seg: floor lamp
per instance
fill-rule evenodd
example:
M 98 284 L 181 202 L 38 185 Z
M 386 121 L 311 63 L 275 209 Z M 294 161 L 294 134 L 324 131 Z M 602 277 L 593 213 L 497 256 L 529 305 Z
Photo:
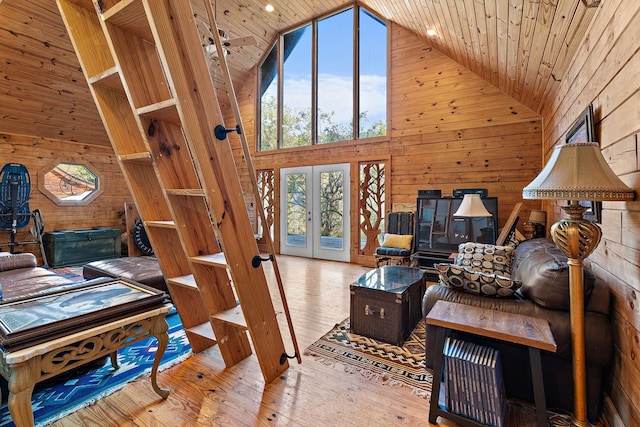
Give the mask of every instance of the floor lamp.
M 539 175 L 523 189 L 523 199 L 569 200 L 569 204 L 562 207 L 568 217 L 557 222 L 551 228 L 550 233 L 555 243 L 568 258 L 573 371 L 574 389 L 574 418 L 577 425 L 587 425 L 586 388 L 585 328 L 583 270 L 583 260 L 589 256 L 597 246 L 602 234 L 600 228 L 596 223 L 583 219 L 583 213 L 590 208 L 579 201 L 621 201 L 634 200 L 635 192 L 625 185 L 609 167 L 602 155 L 598 143 L 588 142 L 567 144 L 555 147 L 551 157 Z

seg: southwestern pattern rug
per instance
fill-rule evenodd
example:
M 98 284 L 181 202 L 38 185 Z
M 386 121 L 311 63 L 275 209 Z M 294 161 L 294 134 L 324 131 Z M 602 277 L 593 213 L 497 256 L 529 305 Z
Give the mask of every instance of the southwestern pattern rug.
M 118 351 L 118 357 L 119 369 L 115 370 L 112 366 L 108 358 L 102 366 L 92 370 L 85 370 L 74 375 L 62 374 L 65 378 L 57 382 L 53 378 L 42 384 L 37 384 L 32 397 L 32 405 L 36 426 L 44 426 L 57 420 L 119 390 L 128 383 L 150 373 L 157 348 L 157 341 L 153 338 L 148 338 Z M 160 366 L 160 371 L 176 364 L 191 356 L 191 349 L 179 316 L 175 309 L 167 314 L 169 342 Z M 14 426 L 9 413 L 6 401 L 6 394 L 3 393 L 4 400 L 0 408 L 0 426 Z M 162 381 L 158 384 L 163 387 Z
M 432 371 L 424 368 L 425 350 L 425 323 L 421 320 L 401 347 L 395 346 L 381 341 L 351 333 L 349 329 L 349 318 L 337 325 L 329 332 L 306 349 L 304 354 L 311 356 L 326 364 L 334 365 L 338 363 L 344 365 L 345 372 L 352 373 L 358 372 L 369 379 L 388 385 L 411 387 L 412 393 L 424 398 L 430 398 L 432 379 Z

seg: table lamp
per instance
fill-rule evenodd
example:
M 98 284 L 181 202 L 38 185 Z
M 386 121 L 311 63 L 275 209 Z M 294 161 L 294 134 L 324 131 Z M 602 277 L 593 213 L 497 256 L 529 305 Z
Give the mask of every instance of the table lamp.
M 478 217 L 491 217 L 492 215 L 486 208 L 483 203 L 479 194 L 465 194 L 461 204 L 453 215 L 455 217 L 469 218 L 470 219 Z M 469 228 L 467 233 L 469 241 L 474 241 L 474 230 L 472 225 L 466 224 Z
M 533 238 L 541 237 L 544 238 L 546 234 L 546 212 L 542 210 L 531 210 L 528 222 L 533 225 Z
M 523 189 L 523 199 L 569 200 L 568 206 L 562 206 L 568 217 L 557 222 L 551 228 L 550 233 L 555 243 L 568 258 L 573 375 L 574 385 L 574 418 L 577 425 L 588 425 L 586 403 L 586 389 L 585 328 L 583 270 L 583 260 L 589 256 L 597 246 L 601 237 L 601 229 L 596 223 L 583 219 L 583 214 L 588 208 L 580 204 L 580 200 L 593 201 L 621 201 L 634 200 L 635 192 L 624 184 L 610 168 L 601 153 L 598 143 L 586 142 L 567 144 L 555 147 L 549 160 L 538 176 Z

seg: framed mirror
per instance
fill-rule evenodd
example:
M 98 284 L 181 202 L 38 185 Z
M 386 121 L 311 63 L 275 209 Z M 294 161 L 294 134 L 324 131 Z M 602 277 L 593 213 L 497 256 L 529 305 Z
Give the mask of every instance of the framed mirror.
M 597 142 L 595 134 L 593 111 L 593 105 L 591 103 L 580 115 L 572 125 L 566 135 L 565 140 L 566 144 L 581 142 Z M 588 210 L 584 212 L 583 218 L 594 222 L 601 223 L 601 217 L 602 203 L 593 201 L 579 201 L 580 204 L 588 208 Z

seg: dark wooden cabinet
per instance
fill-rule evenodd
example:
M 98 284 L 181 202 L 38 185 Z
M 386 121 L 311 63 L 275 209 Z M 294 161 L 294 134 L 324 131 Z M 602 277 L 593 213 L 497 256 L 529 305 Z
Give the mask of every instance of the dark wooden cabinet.
M 459 244 L 470 241 L 495 244 L 497 237 L 498 197 L 483 197 L 482 201 L 492 217 L 467 218 L 453 217 L 455 213 L 462 203 L 463 197 L 418 197 L 416 204 L 413 264 L 428 270 L 433 268 L 433 264 L 437 262 L 446 262 L 451 254 L 457 251 Z

